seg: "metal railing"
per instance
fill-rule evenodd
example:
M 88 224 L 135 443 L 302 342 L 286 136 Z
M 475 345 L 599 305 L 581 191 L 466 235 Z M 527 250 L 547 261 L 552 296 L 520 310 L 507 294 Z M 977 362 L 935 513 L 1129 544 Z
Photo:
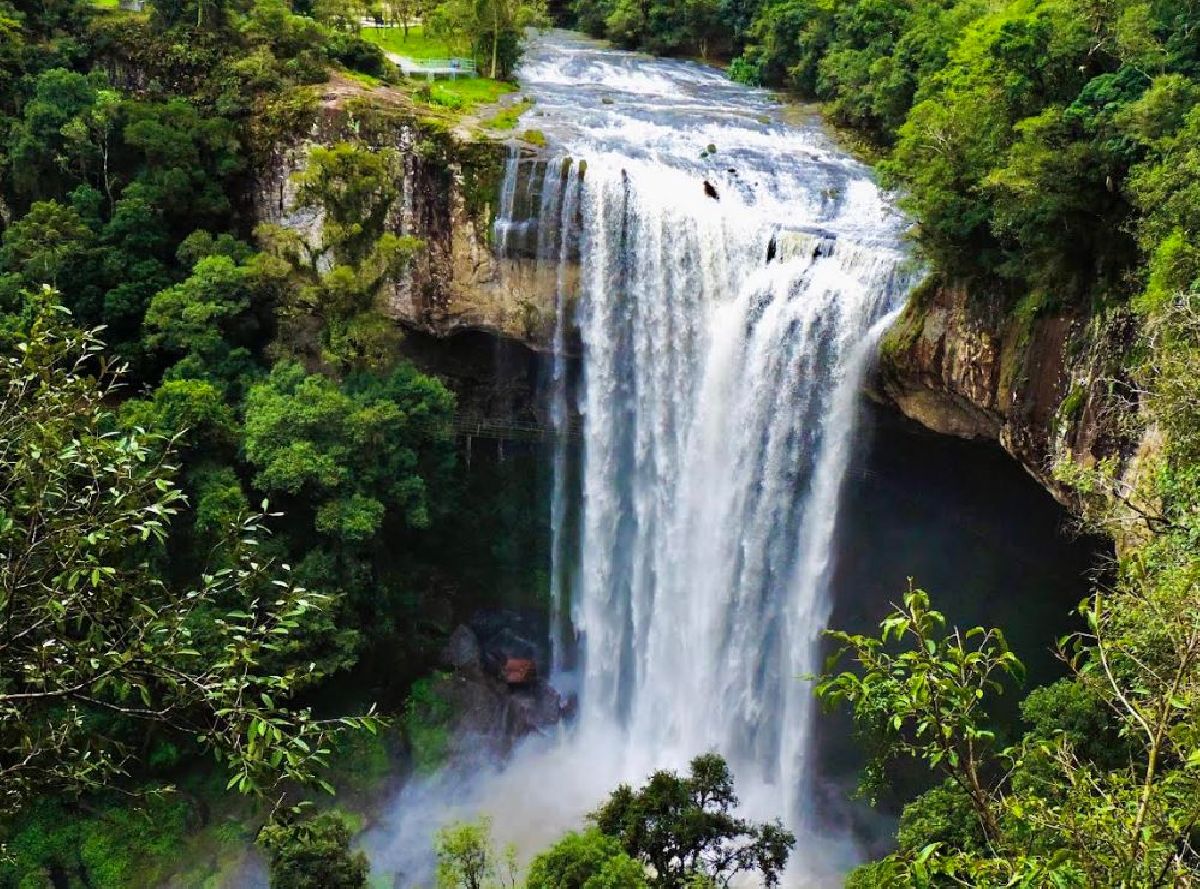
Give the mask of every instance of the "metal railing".
M 559 433 L 551 425 L 525 420 L 491 418 L 456 412 L 453 421 L 454 432 L 457 437 L 478 438 L 513 441 L 552 441 Z M 572 422 L 562 431 L 568 439 L 578 439 L 582 435 L 578 422 Z
M 439 75 L 447 75 L 453 79 L 458 76 L 471 77 L 477 76 L 477 66 L 472 58 L 416 59 L 397 55 L 392 57 L 406 75 L 425 75 L 431 77 Z

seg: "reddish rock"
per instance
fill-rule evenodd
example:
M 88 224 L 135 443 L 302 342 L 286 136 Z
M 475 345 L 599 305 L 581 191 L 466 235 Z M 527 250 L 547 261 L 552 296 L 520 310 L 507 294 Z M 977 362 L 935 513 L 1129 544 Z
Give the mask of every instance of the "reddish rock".
M 505 682 L 511 686 L 527 685 L 533 683 L 537 677 L 536 663 L 531 659 L 510 657 L 505 662 L 502 673 Z

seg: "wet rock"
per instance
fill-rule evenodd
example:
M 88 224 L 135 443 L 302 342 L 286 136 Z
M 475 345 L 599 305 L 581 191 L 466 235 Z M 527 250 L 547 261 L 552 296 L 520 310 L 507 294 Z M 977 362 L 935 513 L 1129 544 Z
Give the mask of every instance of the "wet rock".
M 502 674 L 505 683 L 511 687 L 516 686 L 526 686 L 535 682 L 537 678 L 537 670 L 535 662 L 531 659 L 510 657 L 505 662 Z
M 524 736 L 544 732 L 563 719 L 569 705 L 545 679 L 545 644 L 538 641 L 545 633 L 544 616 L 503 609 L 477 612 L 467 624 L 456 627 L 442 652 L 442 663 L 452 671 L 436 680 L 435 692 L 448 706 L 451 716 L 446 726 L 450 735 L 448 758 L 462 766 L 504 759 Z
M 447 703 L 453 716 L 447 725 L 449 735 L 448 756 L 450 761 L 460 764 L 494 761 L 507 755 L 518 736 L 511 735 L 508 727 L 512 721 L 509 716 L 509 695 L 507 687 L 497 679 L 477 671 L 457 672 L 439 681 L 436 687 L 437 696 Z
M 442 661 L 446 666 L 458 670 L 478 669 L 481 665 L 481 650 L 479 642 L 474 632 L 467 625 L 459 625 L 452 633 L 449 640 L 442 653 Z
M 544 682 L 539 682 L 529 688 L 516 691 L 510 695 L 508 705 L 508 732 L 514 739 L 542 732 L 558 723 L 562 718 L 564 710 L 562 699 L 554 689 Z
M 505 628 L 487 640 L 484 646 L 484 659 L 487 665 L 497 670 L 502 670 L 508 661 L 513 660 L 536 662 L 542 659 L 541 645 L 509 628 Z
M 707 180 L 704 180 L 703 185 L 705 194 L 710 198 L 718 201 L 720 200 L 719 195 L 714 185 Z
M 1032 318 L 1002 307 L 1005 302 L 964 282 L 932 280 L 912 294 L 904 310 L 882 342 L 872 390 L 916 421 L 938 433 L 997 441 L 1067 508 L 1079 509 L 1078 492 L 1057 478 L 1053 469 L 1068 459 L 1089 466 L 1106 459 L 1116 459 L 1124 472 L 1136 468 L 1111 406 L 1104 401 L 1114 379 L 1121 379 L 1123 360 L 1135 335 L 1127 315 L 1099 326 L 1076 307 L 1036 313 Z M 1075 408 L 1068 413 L 1061 409 L 1070 395 L 1075 395 Z
M 482 612 L 472 618 L 471 625 L 480 643 L 484 668 L 495 674 L 500 673 L 508 659 L 513 658 L 532 660 L 543 672 L 547 665 L 545 644 L 543 640 L 546 632 L 543 621 L 528 615 L 507 609 Z

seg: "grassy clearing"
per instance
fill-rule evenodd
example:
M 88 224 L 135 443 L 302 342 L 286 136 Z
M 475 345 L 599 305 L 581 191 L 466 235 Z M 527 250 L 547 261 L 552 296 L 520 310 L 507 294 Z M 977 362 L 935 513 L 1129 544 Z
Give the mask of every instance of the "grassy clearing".
M 403 27 L 363 28 L 360 33 L 365 39 L 378 45 L 386 51 L 414 59 L 447 58 L 456 55 L 450 46 L 442 41 L 426 36 L 422 25 L 414 25 L 409 28 L 406 39 Z
M 472 112 L 478 107 L 496 103 L 501 96 L 516 90 L 516 86 L 510 83 L 482 78 L 467 78 L 452 81 L 444 80 L 430 82 L 421 88 L 417 96 L 430 104 L 455 111 Z
M 345 77 L 372 89 L 380 86 L 383 82 L 380 78 L 364 73 L 346 69 L 340 71 Z

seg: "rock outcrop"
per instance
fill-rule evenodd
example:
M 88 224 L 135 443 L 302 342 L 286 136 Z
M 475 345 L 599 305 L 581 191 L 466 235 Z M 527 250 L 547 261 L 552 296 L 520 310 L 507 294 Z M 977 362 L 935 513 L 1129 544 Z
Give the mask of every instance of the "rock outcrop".
M 1108 455 L 1130 457 L 1131 446 L 1118 435 L 1108 396 L 1111 382 L 1118 374 L 1118 357 L 1128 346 L 1134 330 L 1126 318 L 1101 318 L 1070 310 L 1042 310 L 1022 304 L 1007 311 L 997 307 L 998 300 L 976 299 L 966 286 L 930 281 L 913 293 L 905 310 L 883 340 L 871 392 L 931 430 L 960 437 L 996 440 L 1060 501 L 1072 507 L 1073 494 L 1055 479 L 1053 469 L 1060 460 L 1072 459 L 1087 465 Z
M 499 259 L 492 248 L 493 226 L 510 152 L 519 151 L 521 176 L 540 176 L 545 167 L 536 147 L 515 141 L 505 143 L 434 116 L 431 110 L 415 106 L 403 92 L 382 88 L 368 91 L 337 77 L 326 88 L 307 122 L 297 128 L 304 135 L 274 146 L 270 163 L 260 170 L 254 187 L 254 212 L 259 221 L 279 223 L 315 238 L 322 220 L 315 214 L 295 211 L 292 175 L 302 168 L 313 145 L 330 145 L 350 138 L 397 150 L 403 169 L 403 196 L 388 225 L 394 232 L 418 237 L 424 245 L 394 288 L 387 309 L 404 326 L 441 337 L 469 328 L 518 339 L 537 347 L 546 347 L 552 334 L 556 285 L 554 268 L 539 267 L 536 259 L 522 254 Z
M 544 646 L 533 640 L 538 637 L 520 616 L 506 610 L 478 615 L 471 626 L 461 625 L 454 630 L 443 652 L 442 662 L 450 670 L 435 682 L 434 692 L 450 706 L 448 759 L 459 764 L 481 761 L 498 761 L 508 755 L 521 738 L 551 730 L 566 714 L 566 703 L 545 678 Z

